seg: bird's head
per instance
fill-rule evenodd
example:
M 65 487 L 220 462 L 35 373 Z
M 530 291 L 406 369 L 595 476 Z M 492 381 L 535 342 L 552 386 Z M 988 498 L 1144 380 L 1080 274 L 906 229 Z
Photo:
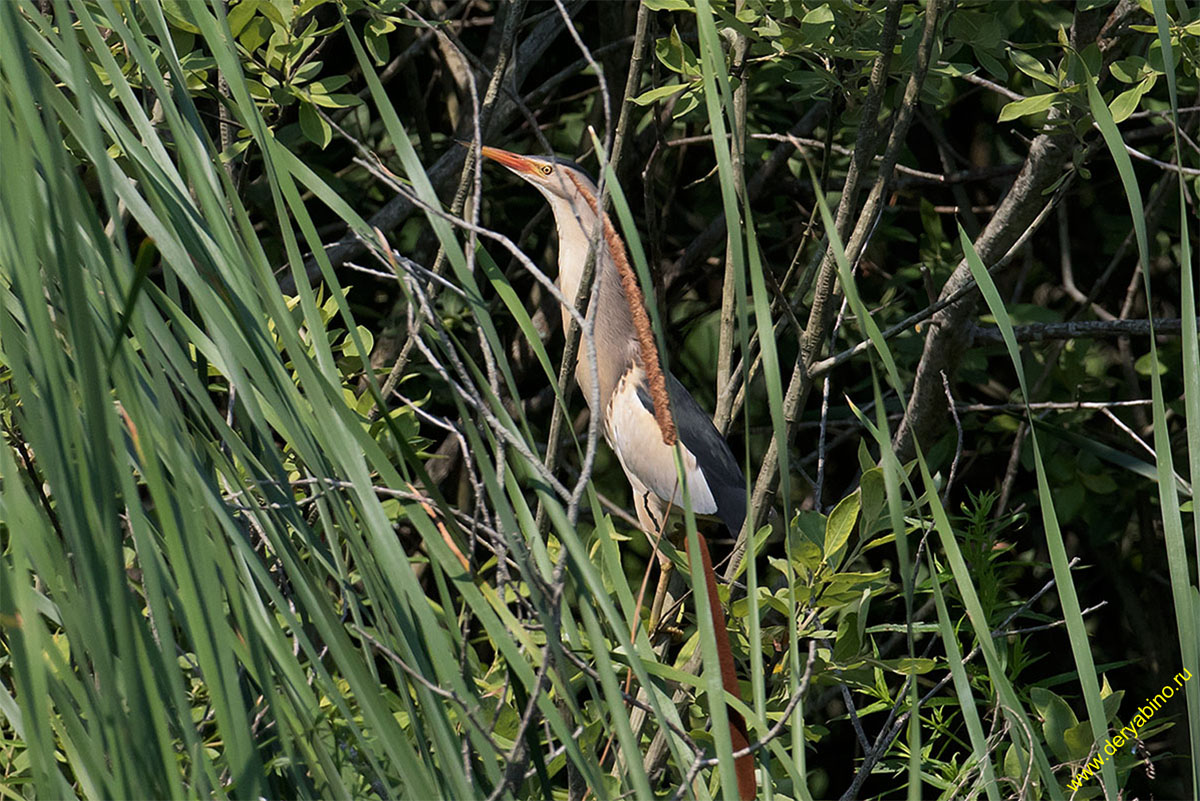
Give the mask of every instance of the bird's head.
M 521 155 L 493 147 L 483 146 L 482 155 L 502 165 L 538 189 L 548 200 L 561 199 L 572 202 L 588 199 L 594 201 L 598 190 L 590 177 L 579 165 L 567 160 L 551 157 Z

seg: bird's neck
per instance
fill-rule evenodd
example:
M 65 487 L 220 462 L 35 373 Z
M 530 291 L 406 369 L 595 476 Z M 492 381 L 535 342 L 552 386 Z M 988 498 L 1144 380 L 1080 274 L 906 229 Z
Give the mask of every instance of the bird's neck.
M 593 383 L 586 344 L 581 342 L 576 369 L 576 378 L 593 414 L 598 414 L 602 419 L 609 400 L 621 376 L 638 358 L 635 329 L 610 247 L 600 229 L 598 217 L 586 204 L 572 206 L 569 201 L 556 197 L 550 200 L 559 233 L 559 271 L 557 283 L 566 301 L 570 303 L 574 301 L 580 287 L 593 242 L 598 246 L 595 267 L 590 313 L 594 320 L 594 340 L 597 364 L 597 393 L 593 393 Z M 572 316 L 569 309 L 562 308 L 564 331 L 568 328 Z

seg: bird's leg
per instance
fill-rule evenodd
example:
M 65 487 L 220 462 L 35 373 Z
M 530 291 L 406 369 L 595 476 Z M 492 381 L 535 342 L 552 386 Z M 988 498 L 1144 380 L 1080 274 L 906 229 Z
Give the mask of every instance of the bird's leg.
M 670 558 L 661 548 L 661 542 L 664 531 L 667 515 L 661 501 L 647 489 L 642 489 L 636 500 L 636 504 L 639 521 L 644 531 L 653 544 L 654 554 L 659 564 L 660 570 L 659 579 L 651 606 L 648 624 L 648 630 L 653 633 L 658 625 L 673 569 L 673 564 Z
M 660 508 L 660 501 L 646 489 L 637 484 L 633 484 L 635 504 L 640 526 L 652 544 L 654 554 L 660 562 L 660 573 L 671 568 L 670 560 L 666 558 L 666 569 L 662 566 L 665 555 L 660 549 L 662 524 L 666 516 Z M 651 568 L 648 564 L 638 591 L 634 609 L 633 619 L 630 625 L 631 647 L 636 643 L 641 612 L 650 575 Z M 657 623 L 657 618 L 663 604 L 657 594 L 663 591 L 663 580 L 660 576 L 660 585 L 656 595 L 655 605 L 651 612 L 648 631 L 652 637 Z M 644 718 L 644 710 L 634 708 L 631 718 L 635 732 L 639 731 Z M 610 735 L 602 752 L 600 761 L 603 765 L 613 741 Z M 632 686 L 633 672 L 630 668 L 627 672 L 624 690 L 627 694 Z M 614 767 L 614 776 L 619 772 L 620 758 Z M 644 690 L 639 690 L 638 699 L 643 700 Z M 662 573 L 669 578 L 670 573 Z
M 660 566 L 660 577 L 651 611 L 649 631 L 652 635 L 667 594 L 667 585 L 672 574 L 672 563 L 661 550 L 661 541 L 667 517 L 667 510 L 661 500 L 643 485 L 631 478 L 635 507 L 641 529 L 653 545 L 654 555 Z M 638 597 L 631 631 L 633 638 L 637 637 L 637 623 L 652 567 L 648 564 Z M 630 713 L 630 725 L 635 737 L 639 737 L 646 720 L 646 710 L 638 705 Z M 621 776 L 629 759 L 641 759 L 640 754 L 627 754 L 619 749 L 612 770 L 614 776 Z M 649 698 L 645 687 L 638 689 L 636 698 L 644 704 Z M 665 643 L 653 649 L 660 659 Z M 632 674 L 632 669 L 627 676 L 626 692 L 629 691 Z M 607 754 L 608 745 L 603 751 Z
M 651 607 L 648 628 L 652 635 L 657 629 L 660 622 L 662 610 L 667 594 L 673 568 L 673 564 L 669 557 L 665 558 L 660 557 L 660 571 L 658 583 Z

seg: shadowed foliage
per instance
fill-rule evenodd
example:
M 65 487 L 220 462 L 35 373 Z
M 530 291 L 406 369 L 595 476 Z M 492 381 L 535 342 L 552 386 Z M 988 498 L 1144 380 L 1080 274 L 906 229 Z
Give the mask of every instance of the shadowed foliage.
M 10 0 L 0 17 L 0 797 L 734 798 L 727 706 L 745 718 L 762 798 L 1176 798 L 1200 794 L 1200 534 L 1191 489 L 1200 478 L 1200 377 L 1195 278 L 1196 197 L 1200 180 L 1200 10 L 1186 3 L 899 0 L 508 0 Z M 592 175 L 639 284 L 662 367 L 697 399 L 675 417 L 716 425 L 744 472 L 749 525 L 736 532 L 678 509 L 673 605 L 650 631 L 643 582 L 655 559 L 620 468 L 572 381 L 576 353 L 592 358 L 584 303 L 561 324 L 554 223 L 539 195 L 503 171 L 478 169 L 480 145 L 574 160 Z M 724 692 L 712 630 L 695 624 L 715 602 L 723 606 L 745 703 Z M 722 583 L 711 598 L 692 547 L 707 532 Z M 722 463 L 723 491 L 743 500 L 741 476 Z

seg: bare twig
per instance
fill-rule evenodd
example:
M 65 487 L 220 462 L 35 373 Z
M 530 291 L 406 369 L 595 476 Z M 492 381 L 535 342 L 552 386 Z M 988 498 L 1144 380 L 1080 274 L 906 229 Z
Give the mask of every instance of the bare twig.
M 716 383 L 717 407 L 714 411 L 714 419 L 721 421 L 729 416 L 729 408 L 721 408 L 725 398 L 731 398 L 730 394 L 723 391 L 727 383 L 733 380 L 732 367 L 736 318 L 735 312 L 737 272 L 745 266 L 735 262 L 735 252 L 744 252 L 743 248 L 735 246 L 736 239 L 743 236 L 742 228 L 726 225 L 725 265 L 719 326 Z M 744 158 L 746 127 L 746 103 L 748 82 L 742 79 L 734 92 L 734 119 L 730 121 L 730 140 L 734 188 L 738 203 L 744 203 L 746 194 L 744 168 Z M 744 70 L 749 40 L 744 32 L 738 32 L 734 45 L 731 70 L 736 76 Z M 741 12 L 745 0 L 737 0 L 734 12 Z
M 778 442 L 772 437 L 755 482 L 750 507 L 757 511 L 758 519 L 748 520 L 737 540 L 727 573 L 739 564 L 747 543 L 746 532 L 755 530 L 767 508 L 767 499 L 774 485 L 779 465 L 779 448 L 787 446 L 791 430 L 813 381 L 811 367 L 832 321 L 830 302 L 834 291 L 835 262 L 832 247 L 827 247 L 817 276 L 808 324 L 801 340 L 801 353 L 793 370 L 784 399 L 785 442 Z M 934 46 L 941 7 L 939 0 L 932 0 L 927 6 L 914 68 L 906 85 L 903 98 L 899 106 L 877 178 L 862 209 L 854 212 L 853 192 L 844 192 L 835 226 L 840 231 L 848 226 L 853 214 L 857 214 L 857 223 L 846 245 L 846 257 L 852 267 L 865 248 L 877 222 L 892 175 L 916 107 Z M 875 116 L 864 111 L 863 127 L 871 127 Z M 892 19 L 896 9 L 889 4 L 885 25 Z M 862 153 L 856 146 L 856 158 L 868 159 L 870 150 Z M 882 82 L 878 85 L 872 80 L 874 90 L 882 91 Z M 876 67 L 886 68 L 886 62 L 877 62 Z M 869 95 L 865 107 L 871 103 Z M 890 45 L 883 50 L 890 52 Z
M 954 423 L 957 435 L 955 451 L 948 478 L 942 492 L 941 500 L 944 506 L 948 501 L 949 495 L 958 471 L 959 463 L 963 448 L 963 429 L 957 411 L 957 405 L 954 400 L 947 376 L 943 373 L 942 378 L 948 404 Z
M 347 626 L 372 647 L 396 665 L 416 683 L 429 692 L 453 703 L 460 708 L 469 722 L 485 739 L 498 755 L 505 752 L 494 740 L 489 729 L 477 717 L 477 710 L 458 695 L 433 683 L 370 633 L 353 622 L 348 622 Z
M 719 213 L 688 245 L 674 270 L 674 274 L 690 275 L 715 247 L 725 232 L 726 221 L 723 213 Z M 746 187 L 747 195 L 752 202 L 756 201 L 771 184 L 775 177 L 780 174 L 789 159 L 796 150 L 794 142 L 781 142 L 748 181 Z M 820 123 L 828 107 L 827 103 L 817 103 L 812 106 L 791 129 L 789 133 L 796 136 L 807 136 Z M 665 278 L 664 283 L 671 283 Z
M 1023 412 L 1027 409 L 1033 411 L 1063 411 L 1096 410 L 1115 408 L 1151 405 L 1152 399 L 1093 402 L 1083 401 L 1019 403 L 991 404 L 969 404 L 961 403 L 955 405 L 960 412 L 975 413 L 1000 413 Z
M 1017 342 L 1031 342 L 1058 339 L 1131 336 L 1166 335 L 1178 335 L 1182 330 L 1182 320 L 1178 318 L 1159 318 L 1154 320 L 1142 319 L 1121 319 L 1094 321 L 1071 321 L 1059 323 L 1040 323 L 1014 327 L 1013 332 Z M 991 342 L 1002 342 L 1003 338 L 999 327 L 977 327 L 973 330 L 976 341 Z
M 1025 100 L 1024 96 L 1006 87 L 989 80 L 975 73 L 970 73 L 959 76 L 964 80 L 982 87 L 1001 95 L 1012 101 L 1016 101 Z
M 960 170 L 942 174 L 925 171 L 901 164 L 896 164 L 895 171 L 905 177 L 896 179 L 895 184 L 897 188 L 926 185 L 943 185 L 948 186 L 979 181 L 987 181 L 1012 175 L 1019 170 L 1020 164 L 1008 164 Z M 826 150 L 842 155 L 853 155 L 855 151 L 852 147 L 835 144 L 828 144 L 824 141 L 786 133 L 781 134 L 760 132 L 747 134 L 750 139 L 764 141 L 788 142 L 801 152 L 809 149 L 821 151 Z M 700 134 L 667 140 L 664 145 L 674 147 L 711 141 L 712 134 Z M 875 162 L 882 161 L 882 154 L 872 157 Z M 726 133 L 726 139 L 732 135 Z
M 526 0 L 506 5 L 502 12 L 503 23 L 500 34 L 496 60 L 482 101 L 478 100 L 474 74 L 470 70 L 466 70 L 472 104 L 472 123 L 476 148 L 471 150 L 458 183 L 449 212 L 455 216 L 461 215 L 466 202 L 467 192 L 473 178 L 476 185 L 476 197 L 478 197 L 480 177 L 477 170 L 471 170 L 472 164 L 477 164 L 479 156 L 478 148 L 485 122 L 491 114 L 498 95 L 502 80 L 507 71 L 513 43 L 517 29 L 523 15 Z M 400 379 L 407 365 L 415 332 L 409 330 L 409 339 L 401 349 L 380 391 L 384 399 Z M 439 245 L 432 272 L 440 277 L 446 261 L 446 252 L 443 245 Z M 474 258 L 475 232 L 471 232 L 467 252 L 469 260 Z M 478 222 L 478 203 L 472 210 L 474 222 Z M 372 418 L 383 410 L 372 408 L 369 414 Z M 439 32 L 439 41 L 449 41 L 443 33 Z
M 1158 457 L 1154 448 L 1118 417 L 1108 407 L 1100 410 L 1102 414 L 1110 420 L 1117 428 L 1130 437 L 1139 448 L 1147 453 L 1156 464 Z M 1174 477 L 1179 486 L 1190 493 L 1191 489 L 1190 484 L 1177 472 L 1173 472 Z
M 880 52 L 873 65 L 854 150 L 835 218 L 835 225 L 839 238 L 845 243 L 850 233 L 850 225 L 857 213 L 857 200 L 861 182 L 872 162 L 880 129 L 877 120 L 898 27 L 901 3 L 894 0 L 888 3 Z M 836 265 L 832 246 L 827 245 L 817 276 L 809 321 L 801 341 L 801 366 L 807 366 L 814 361 L 817 350 L 821 347 L 832 316 L 832 309 L 827 310 L 834 293 Z M 919 64 L 908 87 L 918 89 L 923 79 L 938 15 L 935 4 L 926 11 L 927 42 L 922 40 L 925 64 Z M 908 130 L 905 125 L 902 132 L 895 128 L 888 149 L 892 151 Z M 880 177 L 886 181 L 890 176 L 883 177 L 886 166 L 880 165 Z M 905 107 L 903 103 L 896 116 L 899 122 Z M 854 261 L 847 246 L 847 260 Z M 905 101 L 914 102 L 916 98 L 909 98 L 907 90 Z
M 632 101 L 640 84 L 642 65 L 646 48 L 649 17 L 649 8 L 643 3 L 638 6 L 631 56 L 615 135 L 613 139 L 610 161 L 615 174 L 618 170 L 625 147 L 631 115 L 634 105 Z

